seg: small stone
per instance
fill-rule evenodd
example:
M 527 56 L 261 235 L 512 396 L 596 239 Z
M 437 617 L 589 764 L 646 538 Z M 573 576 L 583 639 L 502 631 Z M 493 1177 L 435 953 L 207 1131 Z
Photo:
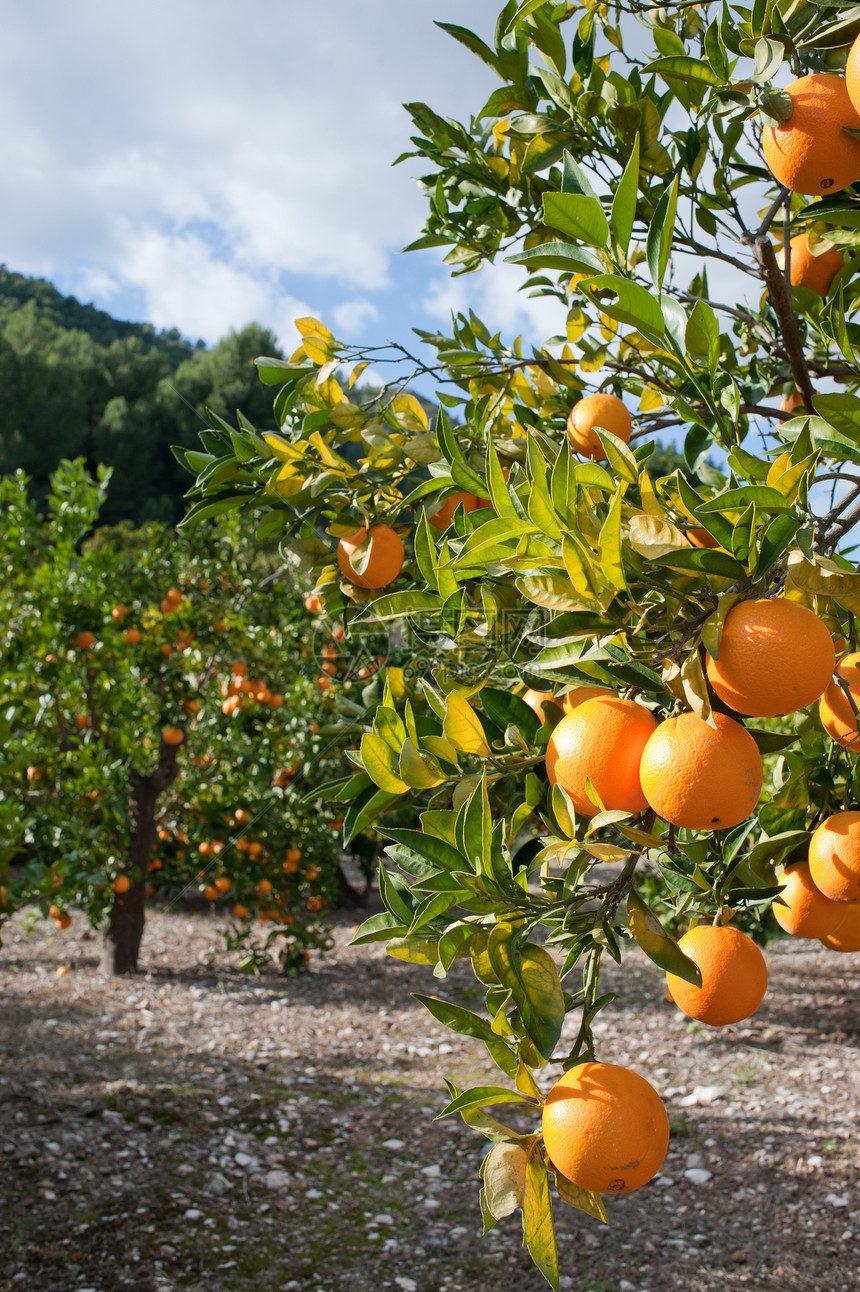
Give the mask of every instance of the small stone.
M 805 1160 L 808 1167 L 816 1169 L 822 1167 L 824 1164 L 824 1158 L 819 1155 L 811 1155 Z
M 454 1053 L 454 1047 L 447 1043 L 441 1043 L 438 1048 L 438 1052 L 440 1055 Z
M 438 1178 L 441 1173 L 441 1169 L 439 1165 L 435 1164 L 422 1168 L 422 1174 L 429 1178 Z
M 394 1151 L 402 1149 L 404 1146 L 404 1141 L 397 1138 L 391 1138 L 382 1142 L 382 1147 Z
M 211 1178 L 207 1187 L 207 1191 L 219 1195 L 227 1192 L 232 1187 L 229 1181 L 220 1173 L 215 1173 Z
M 203 1217 L 203 1213 L 201 1210 L 194 1208 L 188 1208 L 184 1214 L 185 1218 L 191 1220 L 197 1220 Z
M 665 1176 L 661 1175 L 655 1179 L 655 1184 L 661 1187 L 672 1187 L 676 1180 L 670 1176 Z
M 254 1160 L 251 1156 L 246 1153 L 239 1151 L 234 1156 L 234 1160 L 237 1165 L 243 1168 L 248 1167 L 253 1164 Z
M 849 1199 L 847 1195 L 838 1195 L 834 1193 L 829 1193 L 825 1198 L 825 1203 L 828 1205 L 839 1208 L 847 1206 L 849 1203 Z
M 716 1086 L 696 1086 L 692 1092 L 680 1099 L 679 1103 L 683 1107 L 712 1104 L 722 1096 L 724 1092 L 722 1087 Z
M 697 1185 L 702 1185 L 707 1183 L 712 1177 L 712 1173 L 704 1168 L 691 1168 L 684 1171 L 685 1178 Z
M 374 1216 L 367 1224 L 375 1226 L 382 1225 L 390 1226 L 394 1224 L 393 1217 L 387 1213 L 381 1213 Z
M 841 1239 L 844 1241 L 850 1240 L 853 1236 L 853 1229 L 849 1228 L 842 1232 Z
M 619 1284 L 619 1292 L 636 1292 L 635 1285 L 626 1280 L 621 1280 Z
M 401 1292 L 417 1292 L 417 1283 L 411 1278 L 403 1276 L 398 1276 L 393 1280 L 397 1287 L 401 1289 Z
M 305 1191 L 305 1198 L 312 1200 L 319 1199 L 324 1196 L 322 1192 L 315 1188 L 310 1188 Z
M 424 1207 L 428 1209 L 435 1209 L 439 1208 L 441 1204 L 438 1200 L 431 1198 L 425 1198 L 423 1204 Z
M 274 1169 L 267 1172 L 263 1178 L 263 1181 L 266 1187 L 272 1190 L 279 1190 L 286 1189 L 290 1183 L 290 1178 L 288 1174 L 280 1170 Z
M 704 1167 L 706 1163 L 705 1157 L 699 1153 L 691 1153 L 686 1156 L 686 1166 L 689 1168 L 695 1168 Z

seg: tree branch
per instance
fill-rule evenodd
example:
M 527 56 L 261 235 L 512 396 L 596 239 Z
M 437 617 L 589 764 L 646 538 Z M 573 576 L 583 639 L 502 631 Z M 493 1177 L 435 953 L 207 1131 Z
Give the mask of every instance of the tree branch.
M 778 322 L 783 341 L 796 386 L 803 396 L 806 411 L 814 415 L 813 399 L 814 394 L 799 335 L 789 293 L 786 288 L 785 279 L 778 265 L 772 244 L 766 234 L 758 233 L 750 241 L 757 260 L 762 269 L 768 291 Z

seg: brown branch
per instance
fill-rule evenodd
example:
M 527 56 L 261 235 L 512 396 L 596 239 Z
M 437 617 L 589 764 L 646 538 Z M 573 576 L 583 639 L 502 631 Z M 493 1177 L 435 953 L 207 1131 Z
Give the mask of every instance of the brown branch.
M 814 394 L 799 335 L 790 297 L 783 274 L 778 265 L 772 243 L 766 234 L 759 233 L 749 240 L 763 272 L 767 288 L 778 322 L 780 331 L 796 386 L 802 394 L 806 411 L 814 415 L 813 398 Z

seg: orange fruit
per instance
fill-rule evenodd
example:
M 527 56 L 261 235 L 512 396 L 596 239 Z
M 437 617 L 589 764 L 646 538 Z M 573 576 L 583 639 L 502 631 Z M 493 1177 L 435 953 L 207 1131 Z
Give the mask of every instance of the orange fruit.
M 162 654 L 166 656 L 170 656 L 173 652 L 173 647 L 169 644 L 166 643 L 161 645 L 160 649 Z
M 38 781 L 43 779 L 44 775 L 44 770 L 41 766 L 31 765 L 26 768 L 26 773 L 28 781 Z
M 203 892 L 204 898 L 210 901 L 215 901 L 219 896 L 219 889 L 211 885 L 209 885 L 204 888 Z
M 812 880 L 809 863 L 800 863 L 786 870 L 782 877 L 783 891 L 773 903 L 772 912 L 777 922 L 784 931 L 794 936 L 804 938 L 820 938 L 832 932 L 845 915 L 845 907 L 825 896 Z
M 600 1193 L 628 1193 L 644 1185 L 658 1172 L 668 1150 L 669 1124 L 664 1106 L 655 1089 L 640 1074 L 619 1065 L 587 1062 L 565 1072 L 548 1093 L 542 1113 L 542 1131 L 547 1152 L 556 1171 L 581 1188 Z
M 234 811 L 234 819 L 239 824 L 244 824 L 248 822 L 250 818 L 247 810 L 240 807 Z
M 719 543 L 708 530 L 700 527 L 689 528 L 685 531 L 687 539 L 694 547 L 701 548 L 715 549 L 720 547 Z
M 586 778 L 590 780 L 605 808 L 636 812 L 644 810 L 647 804 L 639 779 L 639 762 L 647 742 L 658 727 L 658 721 L 649 710 L 633 701 L 610 696 L 601 696 L 586 701 L 562 719 L 554 729 L 547 746 L 546 767 L 551 785 L 560 784 L 571 797 L 576 811 L 591 818 L 601 810 L 587 795 Z
M 439 530 L 446 530 L 452 522 L 458 506 L 462 506 L 465 512 L 471 512 L 478 507 L 478 500 L 476 496 L 468 492 L 455 492 L 447 497 L 441 507 L 433 514 L 428 516 L 429 523 Z
M 602 696 L 615 697 L 616 693 L 610 689 L 598 686 L 579 685 L 573 687 L 563 694 L 556 697 L 556 703 L 560 704 L 565 713 L 572 712 L 587 700 Z
M 532 688 L 527 688 L 519 693 L 519 698 L 523 700 L 535 713 L 543 723 L 544 719 L 543 707 L 546 702 L 556 703 L 560 706 L 560 702 L 548 691 L 539 691 Z
M 233 916 L 238 919 L 245 919 L 248 915 L 248 909 L 240 903 L 236 903 L 232 909 Z
M 701 969 L 702 987 L 697 987 L 676 975 L 667 973 L 667 983 L 675 1003 L 686 1015 L 713 1026 L 722 1026 L 741 1021 L 754 1013 L 762 1002 L 767 986 L 767 967 L 762 952 L 747 934 L 732 926 L 699 925 L 683 934 L 678 943 L 681 950 Z
M 79 648 L 84 649 L 89 649 L 95 644 L 96 640 L 95 635 L 90 631 L 81 631 L 76 638 L 76 643 Z
M 122 874 L 116 877 L 112 885 L 114 892 L 121 894 L 129 891 L 131 884 L 130 878 L 126 875 Z
M 384 524 L 372 526 L 369 531 L 364 527 L 340 540 L 337 551 L 337 561 L 343 575 L 356 586 L 368 589 L 377 589 L 387 586 L 398 577 L 404 562 L 404 551 L 402 541 L 395 530 Z M 360 573 L 353 568 L 352 561 L 353 554 L 368 536 L 370 541 L 370 549 L 364 570 Z
M 809 844 L 808 858 L 811 879 L 819 891 L 834 902 L 860 903 L 860 811 L 848 811 L 833 814 L 820 824 L 813 834 Z
M 198 851 L 200 855 L 206 856 L 212 854 L 212 843 L 209 841 L 203 841 L 198 846 Z
M 264 879 L 259 882 L 257 886 L 257 891 L 260 896 L 270 893 L 272 890 L 272 885 L 271 881 Z
M 214 884 L 215 888 L 220 892 L 225 893 L 229 891 L 231 887 L 231 882 L 229 878 L 225 876 L 221 876 L 215 879 Z
M 299 865 L 298 861 L 288 859 L 283 864 L 283 868 L 285 872 L 290 874 L 297 873 Z
M 852 45 L 848 55 L 844 73 L 847 92 L 850 100 L 856 111 L 860 112 L 860 37 L 858 37 Z
M 788 120 L 777 127 L 763 125 L 762 144 L 766 164 L 777 181 L 792 191 L 809 196 L 819 196 L 841 190 L 860 178 L 860 141 L 845 133 L 845 128 L 860 129 L 860 114 L 853 104 L 845 80 L 836 74 L 816 72 L 802 77 L 784 88 L 792 101 L 792 112 Z
M 835 649 L 830 631 L 820 618 L 800 603 L 780 598 L 741 601 L 728 612 L 719 646 L 719 659 L 707 657 L 707 672 L 710 683 L 722 701 L 740 713 L 763 717 L 786 715 L 805 707 L 820 696 L 827 686 L 835 666 Z
M 328 661 L 322 663 L 321 668 L 322 675 L 323 674 L 330 677 L 336 675 L 337 667 L 335 663 Z
M 824 936 L 820 940 L 825 947 L 832 950 L 846 953 L 860 951 L 860 904 L 853 904 L 845 906 L 845 914 L 834 930 Z
M 858 718 L 841 686 L 835 681 L 830 681 L 819 701 L 819 716 L 823 727 L 833 740 L 851 750 L 860 749 L 860 732 L 858 728 Z M 845 681 L 856 706 L 860 711 L 860 651 L 845 655 L 834 671 Z
M 90 727 L 90 718 L 88 714 L 83 713 L 76 715 L 75 719 L 76 725 L 80 730 L 85 730 Z
M 282 707 L 284 702 L 284 698 L 282 694 L 278 693 L 274 693 L 270 695 L 269 703 L 271 707 L 276 709 Z
M 841 251 L 831 246 L 817 254 L 810 249 L 808 237 L 805 233 L 796 236 L 790 240 L 790 279 L 792 286 L 800 286 L 808 288 L 821 296 L 825 297 L 836 275 L 844 264 L 844 257 Z M 784 247 L 777 252 L 776 258 L 780 268 L 784 270 L 785 258 Z
M 111 617 L 115 620 L 120 621 L 128 612 L 128 608 L 123 605 L 118 605 L 111 610 Z
M 56 923 L 59 929 L 67 929 L 72 924 L 72 917 L 67 913 L 63 913 L 56 918 Z
M 305 609 L 313 613 L 319 613 L 323 611 L 324 607 L 319 597 L 314 595 L 308 595 L 304 600 Z
M 340 623 L 335 623 L 331 630 L 331 635 L 334 640 L 339 641 L 343 641 L 346 637 L 344 626 Z
M 173 726 L 166 726 L 162 729 L 161 736 L 165 744 L 173 746 L 181 744 L 184 739 L 184 734 L 180 728 Z
M 716 729 L 693 713 L 685 713 L 661 723 L 648 741 L 641 756 L 640 777 L 643 792 L 648 803 L 660 817 L 674 825 L 695 830 L 713 830 L 730 828 L 748 817 L 756 805 L 763 782 L 762 760 L 755 742 L 742 725 L 722 714 L 713 714 Z
M 783 398 L 780 404 L 780 410 L 785 413 L 792 414 L 798 409 L 804 409 L 804 399 L 802 394 L 797 388 Z
M 297 848 L 290 848 L 286 850 L 286 859 L 291 862 L 298 862 L 301 858 L 301 850 Z
M 334 646 L 328 645 L 323 647 L 320 653 L 322 659 L 329 661 L 339 659 L 339 650 Z
M 625 442 L 629 441 L 632 430 L 632 418 L 622 400 L 613 394 L 599 393 L 586 396 L 575 404 L 568 417 L 567 432 L 572 448 L 582 456 L 598 459 L 605 458 L 606 454 L 596 432 L 596 427 L 609 432 Z
M 170 588 L 165 595 L 165 600 L 174 605 L 178 605 L 182 599 L 182 595 L 180 591 L 175 588 Z
M 125 642 L 133 645 L 139 643 L 141 638 L 140 630 L 135 627 L 130 627 L 123 634 Z
M 324 904 L 324 899 L 317 895 L 315 895 L 308 898 L 307 905 L 307 909 L 311 912 L 317 912 L 323 908 Z

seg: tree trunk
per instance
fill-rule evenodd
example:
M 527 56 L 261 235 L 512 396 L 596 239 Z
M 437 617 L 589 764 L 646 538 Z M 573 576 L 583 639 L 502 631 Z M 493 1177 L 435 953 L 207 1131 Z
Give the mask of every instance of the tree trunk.
M 127 867 L 132 886 L 124 893 L 114 892 L 109 926 L 105 935 L 101 965 L 102 972 L 111 976 L 137 972 L 140 947 L 144 930 L 146 897 L 149 862 L 156 838 L 156 810 L 159 796 L 178 775 L 177 747 L 162 744 L 158 766 L 155 772 L 147 776 L 135 774 L 129 796 L 129 810 L 131 830 Z

